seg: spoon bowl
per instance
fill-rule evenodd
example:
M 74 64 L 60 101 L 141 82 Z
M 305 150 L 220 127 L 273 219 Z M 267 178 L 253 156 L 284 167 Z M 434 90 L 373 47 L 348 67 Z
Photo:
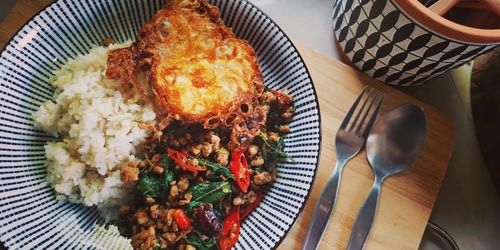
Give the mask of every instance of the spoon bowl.
M 388 176 L 405 170 L 416 158 L 424 141 L 426 132 L 426 124 L 425 115 L 422 109 L 415 105 L 406 104 L 395 109 L 380 117 L 379 118 L 372 129 L 367 140 L 366 148 L 368 160 L 374 171 L 380 175 Z
M 359 250 L 363 248 L 369 234 L 373 221 L 382 183 L 387 177 L 407 169 L 416 158 L 425 140 L 426 128 L 426 121 L 424 111 L 419 107 L 412 104 L 406 104 L 392 110 L 377 119 L 368 137 L 366 145 L 367 158 L 374 172 L 375 180 L 372 189 L 368 195 L 360 210 L 353 226 L 348 246 L 348 250 Z

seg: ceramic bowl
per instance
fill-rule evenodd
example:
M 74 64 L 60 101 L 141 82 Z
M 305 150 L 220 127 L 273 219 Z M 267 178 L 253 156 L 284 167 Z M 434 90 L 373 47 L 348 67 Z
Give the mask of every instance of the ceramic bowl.
M 95 208 L 55 200 L 55 193 L 46 182 L 46 160 L 43 147 L 48 141 L 57 140 L 33 126 L 31 115 L 45 101 L 52 98 L 54 89 L 50 84 L 51 73 L 59 68 L 69 59 L 88 52 L 91 47 L 99 45 L 104 38 L 110 37 L 122 42 L 128 39 L 133 39 L 140 28 L 163 4 L 164 0 L 141 0 L 133 1 L 111 0 L 107 1 L 95 0 L 60 0 L 50 5 L 30 20 L 12 39 L 0 55 L 0 239 L 9 249 L 127 249 L 131 248 L 128 240 L 120 236 L 117 231 L 103 221 Z M 286 136 L 287 152 L 297 163 L 278 162 L 278 179 L 269 189 L 262 203 L 243 223 L 236 249 L 274 249 L 282 241 L 302 210 L 311 191 L 319 160 L 321 137 L 319 105 L 312 81 L 304 62 L 290 40 L 276 24 L 260 10 L 249 2 L 241 0 L 208 1 L 219 7 L 224 21 L 241 38 L 248 40 L 258 55 L 266 85 L 276 89 L 287 89 L 295 100 L 295 115 L 291 124 L 291 133 Z
M 420 84 L 441 74 L 459 66 L 494 48 L 500 44 L 500 30 L 486 30 L 467 27 L 449 21 L 426 8 L 417 1 L 397 0 L 335 0 L 333 11 L 333 25 L 337 46 L 346 60 L 366 74 L 387 84 L 404 86 Z

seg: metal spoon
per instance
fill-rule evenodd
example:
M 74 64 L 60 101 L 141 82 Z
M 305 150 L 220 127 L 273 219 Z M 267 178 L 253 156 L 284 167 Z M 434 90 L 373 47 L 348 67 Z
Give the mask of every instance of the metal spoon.
M 355 250 L 362 249 L 365 243 L 371 228 L 375 213 L 381 185 L 385 178 L 389 176 L 400 172 L 406 169 L 416 158 L 424 141 L 426 132 L 426 121 L 424 111 L 419 107 L 412 104 L 405 104 L 385 114 L 378 119 L 374 125 L 367 140 L 366 147 L 368 161 L 372 167 L 375 177 L 375 181 L 371 191 L 366 199 L 359 212 L 353 227 L 348 246 L 348 250 Z

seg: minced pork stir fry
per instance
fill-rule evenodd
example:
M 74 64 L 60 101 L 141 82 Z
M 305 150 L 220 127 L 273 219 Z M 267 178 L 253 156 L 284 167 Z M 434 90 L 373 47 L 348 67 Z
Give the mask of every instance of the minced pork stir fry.
M 258 132 L 249 142 L 246 137 L 235 137 L 231 130 L 243 124 L 238 119 L 256 117 L 244 115 L 251 107 L 241 107 L 236 116 L 227 118 L 224 123 L 233 125 L 207 129 L 200 124 L 184 125 L 176 121 L 162 131 L 154 134 L 145 145 L 145 159 L 140 162 L 131 162 L 121 168 L 121 180 L 125 182 L 136 182 L 135 202 L 130 205 L 125 205 L 120 208 L 119 230 L 122 234 L 131 237 L 133 248 L 140 249 L 230 249 L 237 242 L 241 223 L 262 201 L 266 188 L 276 177 L 276 163 L 280 157 L 290 160 L 284 152 L 284 143 L 282 136 L 289 132 L 288 124 L 293 114 L 293 106 L 292 99 L 289 95 L 266 88 L 261 95 L 255 108 L 262 108 L 265 116 L 260 118 L 263 123 Z

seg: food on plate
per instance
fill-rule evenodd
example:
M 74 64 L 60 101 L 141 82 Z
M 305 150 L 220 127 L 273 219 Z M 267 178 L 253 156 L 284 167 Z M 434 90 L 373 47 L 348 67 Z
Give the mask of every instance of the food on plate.
M 108 77 L 122 81 L 124 88 L 135 89 L 154 104 L 160 122 L 157 131 L 145 144 L 145 156 L 143 161 L 133 161 L 121 171 L 122 182 L 136 182 L 137 192 L 133 203 L 124 205 L 120 210 L 119 228 L 122 234 L 130 237 L 134 249 L 209 249 L 214 248 L 229 249 L 237 243 L 241 223 L 262 201 L 266 186 L 276 178 L 276 162 L 281 157 L 286 157 L 282 135 L 289 132 L 288 124 L 293 114 L 292 98 L 287 94 L 264 88 L 255 52 L 247 42 L 236 38 L 229 28 L 225 27 L 216 8 L 203 1 L 171 1 L 163 8 L 140 31 L 136 42 L 129 47 L 111 52 L 108 62 Z
M 276 177 L 276 162 L 281 157 L 288 158 L 284 152 L 283 130 L 289 120 L 282 117 L 292 104 L 292 99 L 284 93 L 265 91 L 259 98 L 259 104 L 265 106 L 269 111 L 266 124 L 247 147 L 230 150 L 229 145 L 228 129 L 221 127 L 212 130 L 204 129 L 201 124 L 186 125 L 180 122 L 173 123 L 160 133 L 154 134 L 145 144 L 145 160 L 138 162 L 131 162 L 127 168 L 122 168 L 122 179 L 136 180 L 137 192 L 134 203 L 123 206 L 120 210 L 121 218 L 119 228 L 122 233 L 132 239 L 131 243 L 135 249 L 153 249 L 182 248 L 188 245 L 201 249 L 207 249 L 213 247 L 221 249 L 230 249 L 237 241 L 241 222 L 259 205 L 263 198 L 266 188 Z
M 48 162 L 49 181 L 61 197 L 67 197 L 71 201 L 100 207 L 106 218 L 115 219 L 121 234 L 130 238 L 134 249 L 231 249 L 238 240 L 242 221 L 250 216 L 263 200 L 267 189 L 277 177 L 276 165 L 279 159 L 291 160 L 284 151 L 285 147 L 283 136 L 290 131 L 289 124 L 294 113 L 292 97 L 283 91 L 278 91 L 265 87 L 255 52 L 248 42 L 237 38 L 224 24 L 217 8 L 202 0 L 171 0 L 139 31 L 136 42 L 116 45 L 112 39 L 105 39 L 106 47 L 93 48 L 90 53 L 71 61 L 55 74 L 53 84 L 57 87 L 55 101 L 48 101 L 33 115 L 38 126 L 58 137 L 59 142 L 50 142 L 46 147 Z
M 125 93 L 120 92 L 120 85 L 118 81 L 108 79 L 105 75 L 107 64 L 107 54 L 109 50 L 129 46 L 130 42 L 105 48 L 101 47 L 94 48 L 86 55 L 70 60 L 59 70 L 55 72 L 51 82 L 55 89 L 54 99 L 45 102 L 33 116 L 36 125 L 60 140 L 48 142 L 44 149 L 48 161 L 47 166 L 48 183 L 56 190 L 58 199 L 68 199 L 72 202 L 81 203 L 88 206 L 96 205 L 103 211 L 103 215 L 108 218 L 113 218 L 112 212 L 106 212 L 122 203 L 130 191 L 131 185 L 126 186 L 120 180 L 120 165 L 135 159 L 137 150 L 153 130 L 151 129 L 156 117 L 151 105 L 141 101 L 140 96 L 136 93 L 131 92 Z

